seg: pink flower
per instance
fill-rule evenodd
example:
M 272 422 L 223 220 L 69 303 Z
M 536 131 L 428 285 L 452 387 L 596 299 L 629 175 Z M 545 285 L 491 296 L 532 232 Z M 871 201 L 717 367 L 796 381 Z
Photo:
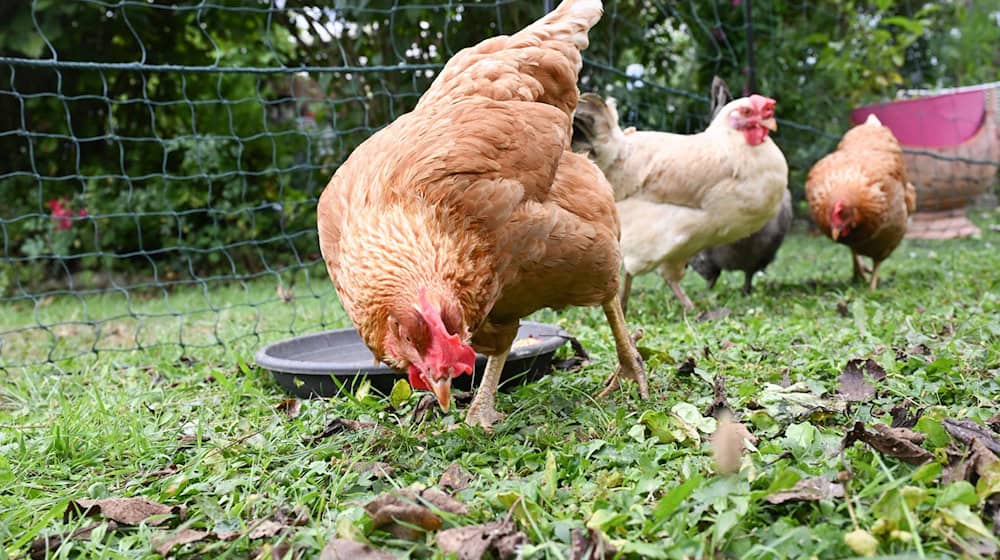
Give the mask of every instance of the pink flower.
M 57 229 L 62 230 L 69 230 L 72 226 L 72 218 L 74 214 L 73 210 L 66 206 L 68 200 L 65 196 L 58 199 L 50 199 L 46 204 L 51 211 L 50 215 L 52 219 L 56 224 Z M 88 216 L 86 209 L 81 209 L 77 211 L 76 215 L 82 217 Z

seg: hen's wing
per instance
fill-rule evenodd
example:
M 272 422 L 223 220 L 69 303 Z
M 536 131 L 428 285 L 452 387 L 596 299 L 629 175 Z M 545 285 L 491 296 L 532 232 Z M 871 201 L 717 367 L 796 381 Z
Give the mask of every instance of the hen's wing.
M 601 0 L 565 0 L 552 12 L 514 35 L 494 37 L 457 53 L 446 65 L 417 105 L 417 110 L 466 96 L 481 96 L 500 101 L 534 101 L 554 106 L 570 117 L 576 105 L 578 94 L 576 83 L 582 60 L 580 51 L 588 46 L 587 32 L 600 18 L 602 11 Z

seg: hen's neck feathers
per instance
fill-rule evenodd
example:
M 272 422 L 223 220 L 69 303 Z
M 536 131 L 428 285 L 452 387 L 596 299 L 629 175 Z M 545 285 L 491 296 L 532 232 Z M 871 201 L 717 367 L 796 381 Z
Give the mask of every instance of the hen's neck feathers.
M 488 312 L 493 300 L 487 296 L 494 291 L 495 273 L 489 269 L 490 259 L 480 258 L 484 247 L 479 238 L 466 232 L 457 236 L 454 229 L 447 228 L 448 218 L 435 215 L 433 209 L 394 205 L 379 207 L 376 213 L 355 217 L 364 226 L 346 229 L 341 242 L 341 269 L 353 271 L 351 283 L 342 286 L 352 304 L 353 317 L 370 346 L 381 349 L 385 334 L 387 314 L 393 309 L 403 309 L 417 303 L 421 290 L 428 290 L 446 298 L 454 298 L 461 308 L 467 327 L 474 328 Z

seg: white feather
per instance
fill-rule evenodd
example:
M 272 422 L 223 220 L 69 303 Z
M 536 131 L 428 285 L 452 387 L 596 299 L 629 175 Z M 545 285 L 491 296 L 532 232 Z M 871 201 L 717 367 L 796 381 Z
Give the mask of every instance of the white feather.
M 869 114 L 864 124 L 873 124 L 878 126 L 882 126 L 882 123 L 874 113 L 870 113 L 872 114 Z

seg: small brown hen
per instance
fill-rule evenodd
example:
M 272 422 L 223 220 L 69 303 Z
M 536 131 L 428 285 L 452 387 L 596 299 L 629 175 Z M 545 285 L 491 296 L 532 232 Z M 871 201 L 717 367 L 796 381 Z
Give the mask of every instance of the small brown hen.
M 476 350 L 489 356 L 484 378 L 466 415 L 467 423 L 488 426 L 502 418 L 493 404 L 498 381 L 521 318 L 541 308 L 602 305 L 614 335 L 620 367 L 608 384 L 614 388 L 620 375 L 637 381 L 643 398 L 648 392 L 642 361 L 630 338 L 616 296 L 621 255 L 618 243 L 620 225 L 611 188 L 599 169 L 584 157 L 570 152 L 571 121 L 578 95 L 576 84 L 589 29 L 599 20 L 603 9 L 599 0 L 565 0 L 557 9 L 515 35 L 492 38 L 454 55 L 411 113 L 404 115 L 360 145 L 334 175 L 318 202 L 319 237 L 327 268 L 346 311 L 376 358 L 407 372 L 414 388 L 433 390 L 442 408 L 448 410 L 452 377 L 473 372 Z
M 806 184 L 806 195 L 813 219 L 821 231 L 837 242 L 849 246 L 852 252 L 853 274 L 854 279 L 868 282 L 871 291 L 877 288 L 879 266 L 897 247 L 906 233 L 909 215 L 916 209 L 916 194 L 913 185 L 908 182 L 901 148 L 893 133 L 871 114 L 865 122 L 846 132 L 835 151 L 818 161 L 809 172 Z M 870 279 L 866 279 L 860 256 L 870 257 L 873 261 Z

